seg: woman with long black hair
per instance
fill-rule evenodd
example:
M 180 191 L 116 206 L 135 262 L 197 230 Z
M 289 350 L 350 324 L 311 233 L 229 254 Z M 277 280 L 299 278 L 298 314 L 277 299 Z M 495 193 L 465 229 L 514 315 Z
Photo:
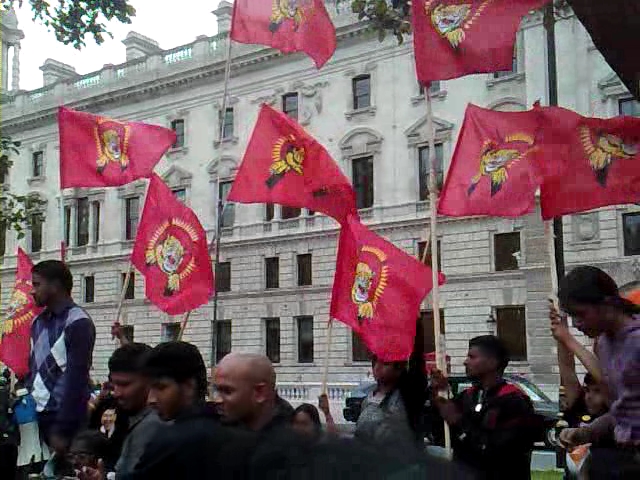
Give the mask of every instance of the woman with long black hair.
M 610 413 L 602 416 L 587 427 L 562 430 L 560 441 L 568 448 L 591 443 L 596 447 L 592 452 L 592 463 L 590 478 L 605 479 L 640 478 L 640 307 L 622 296 L 614 280 L 602 270 L 591 266 L 582 266 L 573 270 L 561 280 L 558 291 L 561 309 L 571 316 L 575 327 L 589 337 L 597 340 L 596 351 L 608 390 L 611 406 Z M 617 448 L 601 449 L 597 447 L 608 443 L 615 444 Z
M 375 390 L 367 396 L 363 402 L 360 416 L 356 425 L 355 438 L 364 443 L 383 448 L 393 453 L 403 455 L 412 454 L 423 449 L 424 436 L 422 416 L 426 399 L 428 382 L 426 378 L 424 366 L 424 335 L 422 323 L 418 319 L 413 352 L 408 362 L 384 362 L 374 357 L 372 361 L 373 375 L 377 384 Z

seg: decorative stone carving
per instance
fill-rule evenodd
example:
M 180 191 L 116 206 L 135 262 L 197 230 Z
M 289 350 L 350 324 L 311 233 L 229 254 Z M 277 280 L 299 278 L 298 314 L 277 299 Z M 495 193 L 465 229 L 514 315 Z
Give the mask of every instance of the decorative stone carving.
M 427 117 L 425 115 L 412 124 L 410 127 L 405 130 L 405 135 L 407 138 L 408 146 L 413 147 L 428 141 L 427 128 Z M 448 121 L 438 118 L 434 118 L 434 123 L 436 142 L 444 142 L 450 140 L 454 125 Z
M 303 126 L 309 124 L 313 116 L 322 112 L 323 100 L 321 89 L 328 86 L 328 82 L 319 82 L 309 86 L 301 85 L 299 88 L 300 95 L 302 100 L 300 108 L 300 122 Z
M 573 223 L 574 241 L 582 242 L 585 241 L 591 241 L 597 239 L 599 232 L 599 218 L 597 212 L 588 213 L 574 216 Z
M 339 142 L 339 146 L 345 159 L 360 155 L 371 155 L 379 152 L 380 150 L 383 139 L 382 135 L 370 128 L 364 127 L 357 127 L 346 134 Z
M 251 101 L 252 104 L 260 104 L 265 103 L 271 106 L 276 106 L 280 98 L 285 91 L 284 88 L 280 87 L 275 89 L 272 94 L 259 97 Z

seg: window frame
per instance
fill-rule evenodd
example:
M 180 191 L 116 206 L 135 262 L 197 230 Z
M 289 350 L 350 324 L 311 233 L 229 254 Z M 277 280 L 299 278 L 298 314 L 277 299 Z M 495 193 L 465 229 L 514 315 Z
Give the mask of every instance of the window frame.
M 38 150 L 33 152 L 32 151 L 31 172 L 31 178 L 44 178 L 44 150 Z
M 299 96 L 298 92 L 289 92 L 282 95 L 282 112 L 290 118 L 298 122 L 299 114 Z M 294 113 L 287 108 L 287 102 L 291 99 L 295 99 L 295 108 L 293 111 Z
M 220 262 L 216 265 L 215 272 L 215 288 L 218 293 L 225 293 L 231 291 L 231 262 L 227 261 L 225 262 Z M 222 281 L 218 279 L 226 279 L 224 284 L 218 283 Z
M 351 159 L 352 167 L 352 183 L 354 191 L 356 195 L 356 205 L 359 210 L 364 209 L 373 208 L 375 201 L 375 180 L 374 155 L 367 155 L 365 156 L 359 156 Z M 367 171 L 362 174 L 361 167 L 356 166 L 365 165 L 365 161 L 367 165 Z M 366 178 L 370 172 L 370 179 Z M 358 173 L 358 178 L 355 177 Z
M 371 92 L 372 80 L 370 74 L 364 74 L 356 76 L 352 80 L 352 106 L 354 111 L 367 109 L 372 107 L 372 96 Z M 360 82 L 366 82 L 366 92 L 358 94 L 358 89 Z
M 430 178 L 429 145 L 420 145 L 418 148 L 418 195 L 419 201 L 429 201 L 430 185 Z M 444 182 L 444 142 L 436 142 L 435 146 L 436 152 L 436 163 L 437 185 L 438 190 L 442 189 Z
M 419 241 L 417 245 L 417 257 L 419 261 L 422 261 L 424 250 L 428 242 L 429 244 L 424 264 L 431 267 L 432 263 L 432 246 L 431 242 L 423 241 Z M 437 259 L 439 271 L 443 272 L 442 255 L 442 242 L 439 238 L 437 241 Z
M 216 364 L 220 362 L 224 356 L 232 352 L 232 335 L 233 329 L 231 320 L 218 320 L 215 322 L 216 342 L 216 354 L 215 352 L 216 360 Z M 228 332 L 228 339 L 224 338 L 223 337 L 222 333 L 225 333 Z M 228 343 L 228 351 L 226 347 Z
M 269 317 L 263 319 L 263 324 L 265 336 L 264 349 L 265 347 L 265 355 L 269 358 L 272 363 L 277 364 L 281 362 L 282 356 L 281 354 L 282 338 L 281 322 L 279 317 Z M 273 337 L 270 337 L 270 328 L 273 329 L 273 326 L 277 326 L 277 338 Z M 272 340 L 276 340 L 276 345 L 269 345 Z M 277 349 L 277 355 L 274 355 L 274 350 Z
M 124 211 L 125 217 L 125 224 L 124 241 L 134 241 L 136 237 L 141 215 L 140 208 L 140 196 L 124 197 L 125 207 Z M 132 208 L 132 204 L 135 200 L 135 209 Z M 135 215 L 131 214 L 135 213 Z
M 90 202 L 90 206 L 91 212 L 93 216 L 93 224 L 91 227 L 90 237 L 93 243 L 94 244 L 98 244 L 100 240 L 100 223 L 101 225 L 100 219 L 102 207 L 100 200 L 95 200 Z
M 313 286 L 313 257 L 311 253 L 307 253 L 303 254 L 299 254 L 296 256 L 297 276 L 297 285 L 301 287 L 309 286 Z
M 175 341 L 179 338 L 181 326 L 181 322 L 164 322 L 161 326 L 161 343 Z M 168 334 L 171 333 L 171 335 Z
M 297 364 L 313 364 L 314 362 L 314 317 L 312 316 L 305 315 L 295 317 L 297 338 Z M 307 329 L 310 323 L 310 345 L 309 344 L 309 339 L 304 340 L 303 334 L 308 332 L 303 332 L 303 323 Z M 308 354 L 310 349 L 310 355 L 305 355 Z M 307 342 L 307 346 L 303 344 Z
M 176 140 L 171 147 L 173 149 L 177 149 L 185 147 L 186 129 L 186 121 L 182 118 L 178 118 L 171 121 L 170 127 L 176 134 Z
M 298 218 L 302 215 L 302 209 L 297 207 L 291 207 L 282 205 L 280 210 L 281 220 L 289 220 L 293 219 Z
M 421 310 L 420 315 L 420 321 L 422 322 L 424 337 L 424 353 L 435 353 L 438 339 L 435 338 L 435 330 L 433 327 L 433 309 L 427 309 L 425 310 Z M 441 308 L 439 309 L 440 315 L 440 331 L 441 335 L 446 335 L 445 309 Z M 427 340 L 433 341 L 433 349 L 427 346 Z M 426 323 L 429 322 L 430 327 L 428 330 Z
M 88 197 L 80 197 L 75 199 L 76 208 L 75 211 L 75 247 L 83 247 L 89 244 L 91 236 L 90 227 L 91 203 Z
M 618 99 L 618 115 L 621 116 L 625 115 L 634 117 L 639 118 L 640 116 L 640 102 L 632 97 L 626 97 Z M 631 103 L 633 112 L 631 113 L 627 113 L 623 112 L 623 105 Z
M 220 181 L 218 187 L 218 197 L 222 202 L 222 209 L 220 223 L 220 228 L 232 228 L 235 223 L 235 203 L 226 201 L 233 185 L 233 180 L 226 180 L 224 181 Z
M 503 258 L 501 253 L 499 257 L 498 239 L 518 235 L 518 245 L 520 254 L 522 255 L 522 232 L 518 230 L 519 231 L 510 232 L 494 233 L 493 238 L 493 268 L 495 272 L 507 272 L 520 270 L 520 266 L 518 260 L 513 254 L 514 252 L 510 255 L 510 259 L 513 258 L 512 263 L 513 268 L 510 268 L 509 263 L 507 263 L 503 266 L 501 266 L 497 263 Z
M 630 212 L 622 214 L 622 235 L 623 253 L 624 257 L 640 255 L 640 211 L 635 212 Z M 627 219 L 631 218 L 636 218 L 638 225 L 638 248 L 636 249 L 631 248 L 629 237 L 634 234 L 629 232 L 629 229 L 627 225 Z
M 30 235 L 29 233 L 30 253 L 37 253 L 41 252 L 43 248 L 44 236 L 44 224 L 45 218 L 41 212 L 36 212 L 31 215 L 29 229 Z M 37 242 L 33 241 L 37 238 Z
M 524 336 L 523 337 L 521 345 L 524 349 L 524 355 L 519 352 L 516 356 L 512 350 L 509 351 L 510 360 L 514 362 L 527 362 L 529 353 L 527 333 L 527 324 L 526 307 L 523 305 L 509 305 L 505 306 L 494 307 L 494 311 L 496 320 L 496 336 L 504 342 L 505 346 L 509 349 L 512 347 L 510 340 L 511 334 L 507 335 L 501 335 L 501 324 L 513 326 L 514 324 L 513 318 L 504 319 L 502 322 L 501 317 L 502 312 L 515 311 L 522 314 L 522 327 Z
M 84 303 L 95 303 L 95 275 L 85 275 L 83 278 L 83 297 Z M 89 288 L 88 286 L 90 282 L 92 288 L 90 289 L 91 295 L 89 295 Z M 92 281 L 88 282 L 89 278 Z
M 124 296 L 124 300 L 135 300 L 135 272 L 131 271 L 128 284 L 127 283 Z M 125 282 L 127 274 L 126 272 L 121 272 L 121 279 L 120 283 L 121 293 L 125 286 Z
M 280 289 L 280 272 L 279 257 L 275 256 L 273 257 L 267 257 L 264 259 L 265 271 L 265 289 L 270 290 Z M 274 276 L 274 272 L 271 272 L 272 282 L 269 281 L 270 277 L 270 268 L 275 268 L 275 280 L 273 280 Z
M 235 133 L 235 110 L 233 106 L 227 106 L 225 112 L 219 111 L 219 120 L 222 133 L 222 140 L 233 140 Z

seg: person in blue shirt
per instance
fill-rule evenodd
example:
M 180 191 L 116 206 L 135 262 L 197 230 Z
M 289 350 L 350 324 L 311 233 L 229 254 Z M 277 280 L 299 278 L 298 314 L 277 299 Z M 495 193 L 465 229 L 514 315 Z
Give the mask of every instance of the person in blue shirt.
M 33 295 L 35 303 L 45 309 L 34 320 L 31 330 L 30 370 L 27 381 L 28 388 L 36 403 L 39 427 L 42 437 L 60 458 L 64 458 L 73 437 L 84 425 L 87 420 L 88 404 L 90 394 L 89 375 L 95 338 L 95 327 L 89 315 L 71 299 L 73 280 L 72 274 L 64 263 L 56 260 L 47 260 L 34 265 L 32 272 Z

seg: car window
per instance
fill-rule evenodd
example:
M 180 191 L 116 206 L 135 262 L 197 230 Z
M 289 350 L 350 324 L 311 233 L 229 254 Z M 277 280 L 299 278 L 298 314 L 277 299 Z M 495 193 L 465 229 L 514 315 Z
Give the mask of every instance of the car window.
M 547 401 L 540 394 L 545 395 L 540 391 L 533 385 L 529 385 L 525 383 L 521 382 L 513 382 L 516 386 L 520 388 L 524 393 L 528 395 L 532 402 L 542 402 Z

